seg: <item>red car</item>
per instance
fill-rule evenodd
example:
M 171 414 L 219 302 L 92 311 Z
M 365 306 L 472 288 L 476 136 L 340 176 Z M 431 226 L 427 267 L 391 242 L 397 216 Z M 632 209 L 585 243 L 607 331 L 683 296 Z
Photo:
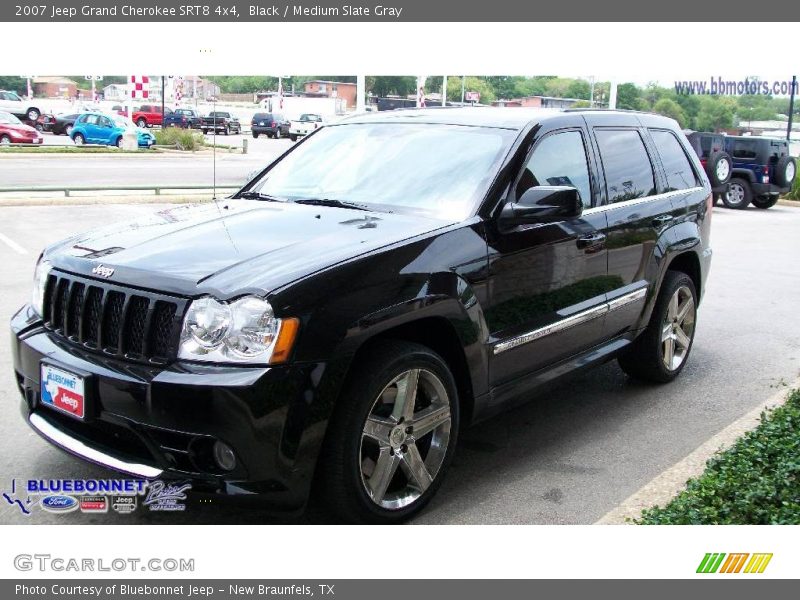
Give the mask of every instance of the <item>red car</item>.
M 0 112 L 0 145 L 8 145 L 13 143 L 20 144 L 43 144 L 43 136 L 34 128 L 24 124 L 15 116 L 7 112 Z
M 154 125 L 162 125 L 163 121 L 162 109 L 160 105 L 143 105 L 133 112 L 132 121 L 139 127 L 150 127 Z M 172 113 L 171 109 L 165 107 L 165 113 L 168 115 Z

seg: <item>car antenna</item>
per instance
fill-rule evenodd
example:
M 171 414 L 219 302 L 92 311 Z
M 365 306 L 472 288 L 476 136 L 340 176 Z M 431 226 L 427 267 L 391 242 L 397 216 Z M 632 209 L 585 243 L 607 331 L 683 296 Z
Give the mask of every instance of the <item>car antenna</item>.
M 213 119 L 213 125 L 214 127 L 212 137 L 212 190 L 214 201 L 217 206 L 218 211 L 219 209 L 216 194 L 216 97 L 214 96 L 212 101 Z

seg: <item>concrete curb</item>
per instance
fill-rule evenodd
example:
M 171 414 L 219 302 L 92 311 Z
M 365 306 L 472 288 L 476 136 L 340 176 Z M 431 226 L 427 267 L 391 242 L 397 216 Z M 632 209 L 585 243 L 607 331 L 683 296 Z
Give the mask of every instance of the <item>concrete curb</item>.
M 777 204 L 781 206 L 788 206 L 796 208 L 800 208 L 800 201 L 789 200 L 785 199 L 780 199 Z
M 33 206 L 67 206 L 113 204 L 171 204 L 208 202 L 212 200 L 211 194 L 200 194 L 182 195 L 176 194 L 174 195 L 151 195 L 89 196 L 83 197 L 79 196 L 39 198 L 0 198 L 0 207 Z
M 707 461 L 717 453 L 731 447 L 742 435 L 758 426 L 762 412 L 786 403 L 790 390 L 800 388 L 800 377 L 787 387 L 778 392 L 710 438 L 682 460 L 660 474 L 598 520 L 594 524 L 611 525 L 628 524 L 629 520 L 639 518 L 643 510 L 657 505 L 664 506 L 684 489 L 688 479 L 695 478 L 704 472 Z

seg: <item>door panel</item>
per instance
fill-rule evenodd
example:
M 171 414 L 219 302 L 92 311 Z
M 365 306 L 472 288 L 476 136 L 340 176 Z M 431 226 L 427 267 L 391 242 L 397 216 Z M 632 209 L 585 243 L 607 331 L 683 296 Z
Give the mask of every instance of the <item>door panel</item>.
M 609 281 L 604 233 L 607 222 L 604 212 L 590 212 L 581 217 L 548 224 L 522 225 L 508 231 L 496 231 L 489 235 L 490 301 L 485 316 L 494 343 L 490 358 L 490 379 L 493 386 L 510 382 L 595 345 L 602 337 L 606 292 L 620 286 L 618 281 Z M 524 190 L 537 185 L 572 185 L 581 191 L 585 204 L 591 205 L 596 195 L 596 178 L 592 161 L 581 166 L 572 153 L 582 151 L 581 161 L 587 161 L 586 131 L 578 129 L 541 132 L 530 158 L 512 187 L 509 198 L 517 198 Z M 544 143 L 548 136 L 571 135 L 560 139 L 559 143 Z M 536 157 L 541 149 L 542 161 Z

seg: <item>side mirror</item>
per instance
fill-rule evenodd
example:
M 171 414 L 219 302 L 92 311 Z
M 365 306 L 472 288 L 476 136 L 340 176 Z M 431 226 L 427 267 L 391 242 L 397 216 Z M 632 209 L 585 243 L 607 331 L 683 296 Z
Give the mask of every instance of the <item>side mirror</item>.
M 502 209 L 499 219 L 501 225 L 510 227 L 522 224 L 547 223 L 555 222 L 579 217 L 582 213 L 583 205 L 579 191 L 575 187 L 563 186 L 539 186 L 528 189 L 516 202 L 509 202 Z

